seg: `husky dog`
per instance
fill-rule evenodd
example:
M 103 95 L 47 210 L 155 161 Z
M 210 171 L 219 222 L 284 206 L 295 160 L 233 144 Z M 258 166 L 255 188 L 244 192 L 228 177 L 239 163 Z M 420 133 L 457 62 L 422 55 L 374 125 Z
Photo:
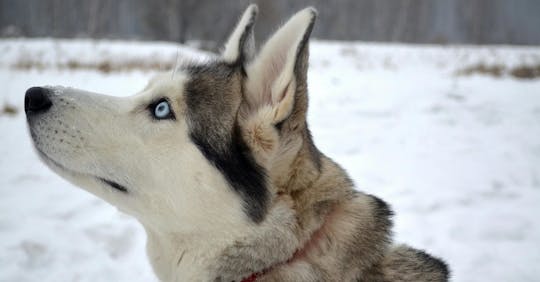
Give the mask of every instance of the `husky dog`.
M 444 262 L 425 253 L 406 246 L 393 246 L 391 242 L 392 211 L 382 199 L 355 190 L 352 182 L 344 170 L 315 147 L 306 120 L 308 101 L 307 91 L 308 45 L 316 14 L 313 8 L 304 9 L 293 16 L 256 53 L 253 40 L 253 28 L 258 9 L 252 4 L 242 16 L 220 55 L 203 63 L 185 63 L 173 74 L 157 75 L 140 93 L 126 98 L 112 97 L 64 87 L 34 87 L 26 90 L 25 107 L 30 133 L 39 156 L 56 173 L 138 219 L 148 234 L 147 252 L 155 273 L 163 281 L 447 281 L 449 273 Z

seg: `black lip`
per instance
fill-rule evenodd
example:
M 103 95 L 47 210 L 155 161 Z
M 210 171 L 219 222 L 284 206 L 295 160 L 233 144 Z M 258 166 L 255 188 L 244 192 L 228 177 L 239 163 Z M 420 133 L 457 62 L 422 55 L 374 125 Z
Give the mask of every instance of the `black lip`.
M 124 186 L 119 184 L 116 182 L 92 175 L 74 171 L 67 168 L 51 158 L 37 147 L 36 145 L 35 147 L 39 155 L 47 161 L 50 162 L 61 169 L 75 174 L 84 175 L 96 178 L 97 179 L 118 191 L 122 192 L 123 193 L 128 193 L 128 189 Z
M 128 192 L 127 188 L 113 181 L 108 180 L 103 178 L 99 178 L 98 176 L 98 179 L 115 189 L 120 191 L 126 193 Z

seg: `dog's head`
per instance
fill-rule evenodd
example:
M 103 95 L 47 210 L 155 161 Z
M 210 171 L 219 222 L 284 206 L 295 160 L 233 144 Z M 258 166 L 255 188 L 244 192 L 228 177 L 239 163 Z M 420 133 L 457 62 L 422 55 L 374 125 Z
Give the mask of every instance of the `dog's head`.
M 71 88 L 57 87 L 34 87 L 26 90 L 25 109 L 31 135 L 38 153 L 47 165 L 63 177 L 136 217 L 144 223 L 164 229 L 182 230 L 219 228 L 247 222 L 259 222 L 263 219 L 274 197 L 291 176 L 290 169 L 300 153 L 317 158 L 306 123 L 307 91 L 308 40 L 315 18 L 315 10 L 308 8 L 296 14 L 270 38 L 256 55 L 253 40 L 253 27 L 257 12 L 257 6 L 249 6 L 227 42 L 221 55 L 208 62 L 184 64 L 172 74 L 157 75 L 139 94 L 124 98 L 101 95 Z

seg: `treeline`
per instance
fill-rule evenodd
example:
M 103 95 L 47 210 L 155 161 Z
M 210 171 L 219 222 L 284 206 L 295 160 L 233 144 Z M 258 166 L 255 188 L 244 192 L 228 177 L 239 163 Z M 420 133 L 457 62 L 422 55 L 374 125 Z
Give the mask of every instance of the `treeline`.
M 0 36 L 56 37 L 69 38 L 76 37 L 160 40 L 183 42 L 190 40 L 208 40 L 220 42 L 224 40 L 245 7 L 252 1 L 260 5 L 260 16 L 257 26 L 257 37 L 262 38 L 295 11 L 310 4 L 319 10 L 319 21 L 314 31 L 314 36 L 323 39 L 431 43 L 490 44 L 521 44 L 540 45 L 540 0 L 446 0 L 442 1 L 426 0 L 262 0 L 255 1 L 241 0 L 34 0 L 0 0 Z

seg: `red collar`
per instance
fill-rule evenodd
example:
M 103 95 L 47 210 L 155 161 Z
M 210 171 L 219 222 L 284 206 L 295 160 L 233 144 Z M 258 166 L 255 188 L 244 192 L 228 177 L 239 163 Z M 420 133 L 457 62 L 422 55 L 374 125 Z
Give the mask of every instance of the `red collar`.
M 261 275 L 259 273 L 255 273 L 250 276 L 246 278 L 245 278 L 240 282 L 256 282 L 257 278 Z

